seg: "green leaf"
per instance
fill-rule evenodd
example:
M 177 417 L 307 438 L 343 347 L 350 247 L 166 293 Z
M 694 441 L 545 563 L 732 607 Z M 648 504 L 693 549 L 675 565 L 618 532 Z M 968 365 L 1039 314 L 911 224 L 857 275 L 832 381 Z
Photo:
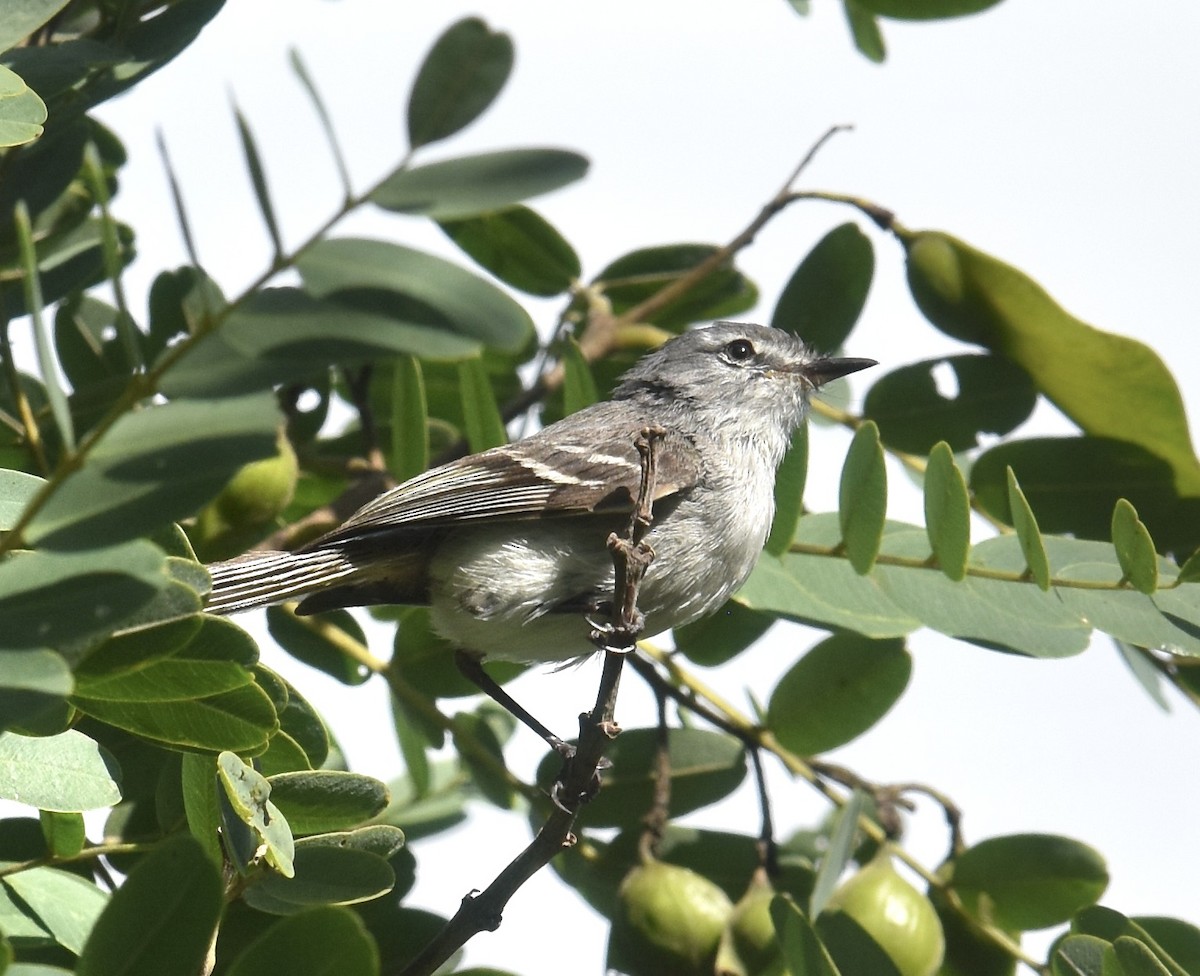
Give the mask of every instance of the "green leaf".
M 659 291 L 683 278 L 699 265 L 710 260 L 722 250 L 718 245 L 688 243 L 638 249 L 618 258 L 601 271 L 594 281 L 611 303 L 613 315 L 621 315 Z M 690 324 L 737 315 L 754 307 L 758 300 L 758 291 L 755 285 L 734 266 L 731 258 L 726 257 L 711 274 L 652 314 L 649 320 L 662 328 L 677 331 Z
M 772 314 L 771 326 L 797 335 L 819 352 L 831 353 L 839 349 L 851 332 L 863 309 L 874 273 L 874 252 L 870 241 L 854 223 L 848 222 L 829 232 L 809 253 L 793 273 L 783 290 Z
M 378 289 L 406 298 L 414 313 L 424 307 L 426 316 L 415 321 L 425 324 L 424 332 L 451 333 L 440 340 L 443 345 L 451 338 L 476 340 L 489 348 L 515 353 L 523 351 L 536 335 L 529 313 L 502 290 L 457 265 L 421 251 L 386 242 L 357 238 L 325 239 L 303 253 L 296 261 L 307 291 L 318 298 L 336 298 L 339 292 L 360 289 Z M 425 339 L 425 345 L 406 350 L 423 357 L 457 358 L 476 350 L 476 346 L 451 354 L 441 353 Z
M 1050 573 L 1045 544 L 1042 539 L 1038 523 L 1011 467 L 1006 467 L 1006 475 L 1009 507 L 1013 525 L 1019 540 L 1029 574 L 1042 590 L 1048 590 L 1050 586 Z
M 111 633 L 168 584 L 162 551 L 153 545 L 141 540 L 117 546 L 77 553 L 27 552 L 12 554 L 0 565 L 0 618 L 6 622 L 0 636 L 0 649 L 54 647 Z
M 16 205 L 14 217 L 19 254 L 24 311 L 30 315 L 39 372 L 51 410 L 51 414 L 63 445 L 69 450 L 75 450 L 75 433 L 66 393 L 62 385 L 51 349 L 43 317 L 45 305 L 57 297 L 52 290 L 48 295 L 43 293 L 41 278 L 41 262 L 34 248 L 32 227 L 26 201 L 20 200 Z
M 253 831 L 263 846 L 265 860 L 286 879 L 294 876 L 294 841 L 289 822 L 270 798 L 273 791 L 271 783 L 253 768 L 231 752 L 225 751 L 217 757 L 217 774 L 232 810 Z
M 429 465 L 429 437 L 426 393 L 420 360 L 414 355 L 404 355 L 396 358 L 393 375 L 391 433 L 392 438 L 389 469 L 399 482 L 403 482 L 425 471 Z
M 93 884 L 75 874 L 49 867 L 39 867 L 6 876 L 0 882 L 20 899 L 39 924 L 47 930 L 56 942 L 75 954 L 80 952 L 109 901 L 108 896 Z M 81 966 L 77 972 L 85 972 Z
M 1170 702 L 1164 690 L 1164 677 L 1151 657 L 1138 648 L 1118 639 L 1114 639 L 1113 644 L 1134 678 L 1155 704 L 1165 712 L 1170 712 Z
M 193 700 L 169 702 L 107 701 L 73 696 L 71 702 L 81 711 L 102 721 L 167 747 L 213 751 L 228 750 L 251 754 L 262 751 L 278 728 L 278 718 L 270 699 L 255 683 L 227 692 Z
M 501 771 L 505 769 L 502 741 L 495 728 L 482 708 L 474 712 L 462 712 L 454 716 L 452 734 L 455 747 L 464 764 L 470 771 L 473 782 L 483 798 L 503 809 L 513 809 L 515 794 L 511 781 Z
M 46 482 L 42 478 L 16 470 L 0 469 L 0 532 L 11 529 L 28 503 Z
M 970 499 L 963 474 L 956 464 L 950 446 L 940 441 L 930 454 L 925 473 L 924 506 L 927 533 L 931 549 L 941 571 L 950 579 L 957 582 L 964 579 L 970 547 Z
M 956 453 L 978 447 L 980 433 L 1007 435 L 1029 417 L 1036 405 L 1037 391 L 1027 371 L 1002 356 L 963 354 L 918 362 L 895 369 L 874 383 L 864 400 L 863 415 L 877 423 L 882 441 L 894 449 L 916 454 L 928 454 L 938 441 L 945 440 Z M 952 373 L 954 390 L 943 391 L 937 381 L 939 374 Z
M 463 219 L 440 221 L 439 226 L 453 242 L 482 267 L 510 286 L 535 296 L 552 297 L 568 290 L 581 274 L 580 260 L 573 248 L 554 227 L 532 209 L 519 205 Z
M 775 514 L 765 547 L 766 552 L 775 556 L 781 556 L 789 550 L 804 508 L 803 497 L 807 474 L 809 446 L 807 425 L 801 425 L 793 434 L 790 446 L 777 470 L 774 490 Z
M 1090 847 L 1066 837 L 1041 834 L 1020 834 L 991 838 L 969 848 L 955 859 L 951 884 L 966 905 L 1001 929 L 1024 931 L 1044 928 L 1067 921 L 1080 910 L 1095 903 L 1108 885 L 1108 872 L 1102 857 Z
M 1123 971 L 1126 976 L 1172 976 L 1172 972 L 1158 960 L 1149 946 L 1137 939 L 1127 936 L 1121 936 L 1113 944 L 1114 951 Z
M 1036 657 L 1060 657 L 1082 652 L 1088 645 L 1091 626 L 1062 605 L 1057 590 L 1047 593 L 1030 584 L 972 575 L 957 584 L 933 569 L 916 568 L 931 556 L 924 530 L 886 535 L 883 551 L 890 557 L 902 559 L 910 565 L 879 564 L 874 571 L 881 588 L 897 605 L 939 632 L 994 648 L 1005 648 Z M 1024 570 L 1024 559 L 1016 540 L 1010 536 L 989 539 L 972 548 L 969 565 L 1018 574 Z
M 843 745 L 869 729 L 888 712 L 905 690 L 911 674 L 911 659 L 901 639 L 873 640 L 851 633 L 841 633 L 828 638 L 815 646 L 784 674 L 773 691 L 768 708 L 767 725 L 786 748 L 802 756 L 815 755 Z
M 943 19 L 977 13 L 997 4 L 1000 0 L 854 0 L 862 7 L 880 16 L 904 20 L 922 20 Z
M 958 339 L 983 345 L 1023 366 L 1046 397 L 1088 434 L 1137 444 L 1169 463 L 1181 495 L 1200 495 L 1200 464 L 1194 452 L 1183 402 L 1173 376 L 1157 354 L 1139 341 L 1094 329 L 1063 310 L 1040 286 L 1017 269 L 944 233 L 925 231 L 903 233 L 910 288 L 922 312 L 936 327 Z M 875 10 L 903 0 L 857 0 Z M 1122 376 L 1121 396 L 1111 396 L 1111 376 Z M 942 3 L 908 1 L 905 7 L 938 8 Z M 965 0 L 967 6 L 977 7 L 979 0 Z M 940 0 L 952 6 L 964 0 Z
M 513 43 L 507 34 L 492 31 L 480 18 L 470 17 L 456 22 L 439 37 L 422 63 L 409 97 L 407 116 L 408 139 L 413 149 L 445 138 L 463 129 L 484 112 L 500 92 L 511 73 L 514 56 Z
M 842 470 L 839 493 L 839 521 L 845 550 L 852 566 L 862 576 L 871 571 L 879 551 L 886 517 L 887 483 L 883 452 L 877 426 L 868 420 L 855 433 Z
M 350 199 L 353 195 L 353 189 L 344 155 L 337 139 L 330 114 L 312 77 L 298 51 L 293 48 L 289 50 L 289 63 L 313 105 L 334 159 L 345 198 Z
M 833 554 L 839 550 L 842 537 L 837 513 L 823 513 L 801 517 L 791 551 L 780 559 L 761 557 L 750 578 L 735 598 L 750 608 L 829 628 L 844 628 L 875 638 L 899 637 L 909 633 L 921 626 L 919 618 L 901 608 L 886 594 L 873 575 L 860 576 L 846 559 Z M 889 523 L 885 531 L 915 528 Z
M 274 255 L 277 260 L 284 254 L 283 243 L 270 195 L 265 172 L 253 134 L 244 115 L 235 105 L 234 111 L 240 142 L 256 199 L 274 249 Z
M 272 737 L 267 752 L 255 758 L 258 768 L 266 775 L 320 768 L 330 757 L 330 741 L 324 722 L 312 705 L 291 686 L 276 676 L 287 689 L 287 701 L 281 710 L 276 706 L 280 723 L 279 731 Z M 255 670 L 258 677 L 264 671 L 261 667 Z
M 1200 620 L 1200 606 L 1187 606 L 1189 587 L 1160 591 L 1152 597 L 1119 585 L 1123 572 L 1110 545 L 1082 540 L 1047 538 L 1046 542 L 1052 571 L 1055 577 L 1107 585 L 1103 590 L 1077 587 L 1059 587 L 1054 591 L 1063 606 L 1100 631 L 1132 644 L 1160 649 L 1175 654 L 1194 656 L 1200 654 L 1200 634 L 1187 624 Z
M 204 849 L 206 854 L 216 866 L 223 866 L 224 857 L 219 833 L 221 828 L 221 811 L 217 793 L 218 785 L 216 757 L 210 754 L 185 753 L 181 757 L 181 792 L 189 832 Z
M 0 650 L 0 730 L 26 722 L 54 707 L 62 704 L 73 689 L 73 679 L 69 666 L 62 656 L 50 650 L 33 648 L 24 650 Z
M 268 778 L 273 801 L 283 809 L 295 835 L 314 834 L 346 829 L 360 824 L 386 809 L 389 797 L 385 784 L 369 776 L 334 770 L 314 770 L 280 774 Z
M 793 976 L 841 976 L 809 920 L 792 900 L 785 896 L 777 896 L 771 903 L 771 915 L 789 973 Z
M 1152 594 L 1158 587 L 1157 555 L 1153 541 L 1145 525 L 1138 517 L 1136 509 L 1125 499 L 1119 499 L 1115 506 L 1112 517 L 1112 539 L 1124 576 L 1134 588 L 1143 593 Z
M 850 862 L 859 841 L 859 820 L 865 806 L 866 794 L 856 789 L 836 813 L 834 828 L 829 839 L 829 846 L 820 862 L 809 906 L 808 917 L 817 918 L 825 910 L 842 874 Z
M 715 613 L 673 631 L 673 635 L 676 649 L 691 661 L 704 666 L 714 666 L 724 663 L 759 640 L 776 621 L 773 616 L 749 609 L 740 603 L 731 600 Z
M 1161 964 L 1171 976 L 1189 976 L 1196 971 L 1193 967 L 1185 968 L 1180 959 L 1189 959 L 1189 954 L 1195 952 L 1197 931 L 1194 927 L 1175 919 L 1131 919 L 1114 910 L 1101 906 L 1094 906 L 1083 910 L 1072 919 L 1071 928 L 1073 933 L 1099 938 L 1110 944 L 1113 950 L 1118 942 L 1135 943 L 1143 947 L 1149 954 L 1144 954 L 1127 946 L 1124 957 L 1120 958 L 1122 965 L 1128 960 L 1131 967 L 1128 971 L 1162 976 L 1160 971 L 1152 967 L 1156 963 Z M 1158 933 L 1166 937 L 1166 943 L 1158 939 Z M 1156 923 L 1169 923 L 1166 928 Z M 1113 958 L 1119 958 L 1114 951 Z M 1107 969 L 1102 976 L 1108 976 Z M 1151 923 L 1148 927 L 1143 922 Z
M 379 185 L 369 198 L 377 205 L 392 212 L 427 216 L 437 220 L 465 217 L 502 209 L 532 197 L 552 191 L 582 178 L 588 169 L 588 160 L 578 153 L 554 148 L 536 148 L 499 151 L 445 160 L 417 167 L 397 169 Z
M 257 292 L 237 308 L 219 334 L 210 337 L 166 372 L 160 385 L 167 395 L 218 397 L 268 389 L 277 384 L 307 380 L 332 366 L 351 366 L 400 354 L 418 354 L 455 359 L 478 351 L 476 339 L 457 334 L 455 328 L 443 317 L 427 310 L 423 320 L 391 315 L 338 302 L 319 300 L 295 288 L 276 288 Z
M 572 414 L 597 402 L 600 398 L 594 377 L 578 343 L 573 337 L 568 337 L 561 345 L 561 360 L 563 368 L 563 409 L 564 415 Z
M 294 613 L 279 607 L 268 607 L 267 612 L 267 624 L 270 635 L 283 649 L 299 660 L 322 671 L 346 685 L 354 686 L 362 684 L 372 675 L 369 669 L 346 653 L 338 639 L 342 633 L 350 640 L 365 646 L 367 639 L 356 619 L 347 610 L 336 610 L 313 617 L 298 618 Z
M 338 834 L 303 839 L 295 843 L 295 876 L 287 879 L 277 874 L 268 874 L 245 891 L 244 900 L 259 911 L 280 915 L 290 915 L 315 905 L 352 904 L 373 899 L 391 890 L 395 882 L 394 871 L 385 859 L 372 851 L 343 845 Z
M 121 800 L 121 792 L 115 778 L 118 774 L 115 760 L 93 740 L 79 731 L 73 729 L 50 737 L 30 737 L 0 732 L 0 798 L 28 804 L 46 811 L 73 812 L 111 807 Z
M 470 358 L 459 362 L 458 368 L 466 437 L 471 452 L 478 452 L 507 443 L 508 437 L 486 370 L 480 358 Z
M 1144 932 L 1175 963 L 1189 976 L 1200 974 L 1200 928 L 1188 922 L 1176 918 L 1157 916 L 1135 916 L 1129 920 Z
M 76 971 L 79 976 L 191 976 L 202 971 L 223 904 L 221 880 L 218 870 L 194 839 L 185 835 L 168 839 L 141 860 L 114 894 L 94 927 L 81 954 Z
M 1053 976 L 1124 976 L 1116 960 L 1115 951 L 1110 943 L 1095 936 L 1070 934 L 1055 944 L 1051 962 Z
M 7 52 L 47 22 L 65 6 L 70 0 L 11 0 L 6 6 L 4 19 L 0 24 L 0 52 Z
M 876 18 L 871 12 L 859 4 L 858 0 L 843 0 L 845 14 L 856 48 L 870 61 L 881 65 L 886 59 L 886 46 Z
M 68 476 L 33 519 L 25 533 L 29 540 L 47 548 L 70 549 L 115 543 L 150 532 L 193 511 L 216 494 L 245 463 L 274 455 L 280 418 L 272 397 L 259 394 L 215 400 L 178 401 L 148 408 L 123 416 L 97 445 L 83 468 Z
M 31 142 L 42 135 L 47 117 L 46 105 L 34 90 L 28 86 L 21 77 L 7 67 L 0 65 L 0 147 L 12 147 Z
M 270 927 L 235 958 L 227 971 L 227 976 L 272 976 L 283 973 L 293 976 L 328 976 L 331 972 L 344 976 L 379 976 L 379 956 L 375 941 L 358 915 L 347 909 L 335 907 L 316 907 L 281 920 Z
M 1093 437 L 1022 439 L 997 445 L 977 458 L 970 472 L 970 486 L 978 504 L 987 513 L 1011 524 L 1007 485 L 1007 468 L 1012 467 L 1044 533 L 1076 535 L 1092 539 L 1110 540 L 1112 511 L 1122 496 L 1134 505 L 1153 536 L 1170 551 L 1190 552 L 1200 540 L 1200 523 L 1192 517 L 1194 501 L 1181 502 L 1175 491 L 1174 477 L 1168 464 L 1132 443 Z
M 669 743 L 672 816 L 679 816 L 708 805 L 730 794 L 743 781 L 746 771 L 745 752 L 740 743 L 728 735 L 698 729 L 669 729 Z M 657 730 L 648 728 L 625 729 L 607 752 L 613 767 L 605 773 L 603 790 L 582 810 L 581 819 L 590 828 L 608 826 L 633 827 L 651 806 L 656 770 Z M 548 785 L 559 773 L 562 759 L 550 753 L 539 765 L 536 780 Z
M 47 849 L 55 858 L 73 859 L 81 852 L 86 841 L 86 827 L 82 814 L 77 812 L 66 813 L 43 810 L 39 810 L 39 818 Z M 0 751 L 4 741 L 0 738 Z

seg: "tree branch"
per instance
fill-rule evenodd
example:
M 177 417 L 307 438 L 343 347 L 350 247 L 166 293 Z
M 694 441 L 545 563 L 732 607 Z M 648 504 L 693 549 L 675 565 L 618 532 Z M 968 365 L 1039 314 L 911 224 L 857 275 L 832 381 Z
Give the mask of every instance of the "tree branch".
M 652 504 L 656 482 L 657 442 L 664 432 L 659 427 L 643 429 L 636 444 L 642 457 L 642 477 L 638 498 L 625 537 L 609 536 L 609 549 L 613 556 L 615 576 L 611 622 L 595 628 L 593 638 L 606 652 L 594 708 L 580 716 L 580 733 L 576 753 L 566 762 L 554 789 L 555 806 L 531 843 L 503 869 L 484 891 L 465 895 L 457 911 L 431 943 L 400 971 L 399 976 L 428 976 L 478 932 L 495 930 L 501 924 L 503 911 L 516 891 L 565 847 L 576 842 L 572 830 L 581 806 L 595 794 L 604 751 L 619 730 L 613 720 L 621 670 L 628 651 L 634 648 L 644 620 L 635 603 L 641 580 L 654 555 L 644 540 L 652 521 Z

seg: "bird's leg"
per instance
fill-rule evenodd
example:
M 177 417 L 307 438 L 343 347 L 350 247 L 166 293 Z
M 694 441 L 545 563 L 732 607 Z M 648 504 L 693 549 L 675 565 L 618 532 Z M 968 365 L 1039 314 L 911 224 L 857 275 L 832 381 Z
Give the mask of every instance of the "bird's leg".
M 481 659 L 459 648 L 455 653 L 455 663 L 461 674 L 488 696 L 550 745 L 558 754 L 567 759 L 574 754 L 575 747 L 555 735 L 512 697 L 483 669 Z

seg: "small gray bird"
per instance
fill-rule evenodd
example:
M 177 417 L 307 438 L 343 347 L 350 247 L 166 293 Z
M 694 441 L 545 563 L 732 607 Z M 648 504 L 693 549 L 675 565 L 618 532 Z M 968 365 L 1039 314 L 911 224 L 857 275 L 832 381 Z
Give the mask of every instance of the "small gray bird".
M 295 552 L 256 553 L 210 566 L 213 587 L 207 610 L 224 614 L 298 598 L 300 613 L 384 603 L 429 605 L 435 630 L 470 656 L 531 662 L 561 662 L 595 652 L 587 618 L 612 601 L 614 569 L 606 543 L 609 533 L 626 527 L 643 471 L 635 441 L 646 426 L 661 426 L 652 525 L 646 539 L 655 554 L 637 597 L 649 636 L 712 614 L 746 579 L 756 564 L 772 522 L 775 473 L 795 429 L 804 421 L 810 396 L 821 384 L 873 365 L 870 359 L 821 357 L 790 333 L 756 325 L 723 322 L 677 336 L 630 368 L 609 399 L 573 414 L 520 441 L 444 464 L 381 494 L 331 532 Z

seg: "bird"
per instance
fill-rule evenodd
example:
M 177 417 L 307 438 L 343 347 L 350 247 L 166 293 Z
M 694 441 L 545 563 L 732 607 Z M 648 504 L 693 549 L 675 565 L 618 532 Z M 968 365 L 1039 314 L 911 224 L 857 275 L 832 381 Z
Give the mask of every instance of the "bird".
M 761 553 L 773 520 L 775 473 L 797 428 L 804 422 L 812 394 L 829 381 L 877 364 L 873 359 L 831 357 L 817 353 L 792 333 L 759 324 L 721 322 L 684 332 L 644 356 L 621 377 L 610 397 L 546 426 L 528 437 L 436 466 L 375 497 L 338 527 L 293 552 L 254 552 L 209 566 L 212 586 L 206 610 L 221 615 L 297 599 L 299 615 L 378 603 L 427 605 L 434 630 L 453 644 L 468 663 L 487 659 L 542 663 L 568 662 L 595 652 L 592 619 L 613 601 L 614 570 L 608 536 L 628 524 L 638 493 L 643 463 L 635 442 L 645 428 L 660 428 L 651 524 L 644 540 L 654 554 L 636 597 L 646 637 L 685 625 L 716 611 L 747 580 Z

